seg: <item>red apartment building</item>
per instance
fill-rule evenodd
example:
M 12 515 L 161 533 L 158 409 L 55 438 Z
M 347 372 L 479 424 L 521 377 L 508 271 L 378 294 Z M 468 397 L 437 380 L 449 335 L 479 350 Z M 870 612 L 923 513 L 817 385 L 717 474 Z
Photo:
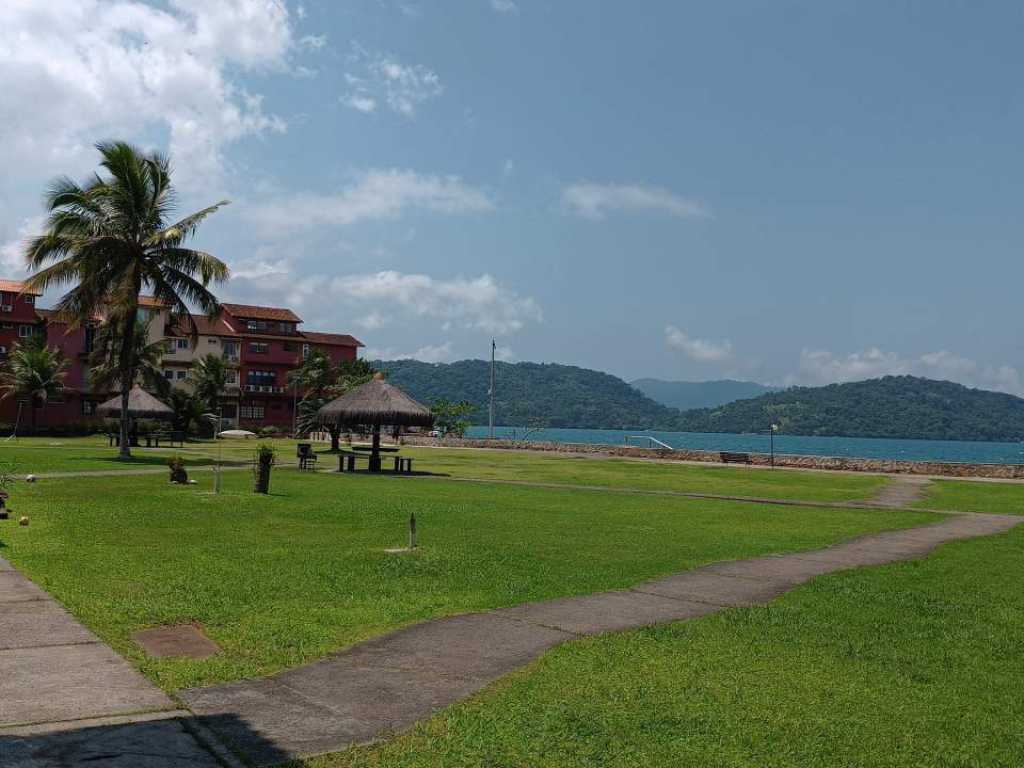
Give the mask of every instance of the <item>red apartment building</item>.
M 295 403 L 303 394 L 290 385 L 288 376 L 314 348 L 321 350 L 335 363 L 355 359 L 362 343 L 350 335 L 301 330 L 302 320 L 291 309 L 224 303 L 220 315 L 212 321 L 201 315 L 193 316 L 198 332 L 195 336 L 172 323 L 167 307 L 149 296 L 140 297 L 140 313 L 149 326 L 150 342 L 163 341 L 167 349 L 162 361 L 163 375 L 176 387 L 190 387 L 188 372 L 195 360 L 210 353 L 223 357 L 233 366 L 229 385 L 221 404 L 225 427 L 252 428 L 274 426 L 289 432 L 293 423 Z M 59 347 L 70 364 L 62 401 L 50 403 L 36 415 L 40 426 L 96 423 L 95 406 L 112 395 L 89 390 L 88 362 L 97 323 L 73 330 L 54 311 L 35 308 L 36 294 L 24 292 L 22 283 L 0 279 L 0 363 L 6 358 L 16 341 L 44 332 L 49 345 Z M 13 423 L 17 417 L 18 405 L 12 398 L 0 402 L 0 422 Z M 22 424 L 30 421 L 27 412 L 22 414 Z

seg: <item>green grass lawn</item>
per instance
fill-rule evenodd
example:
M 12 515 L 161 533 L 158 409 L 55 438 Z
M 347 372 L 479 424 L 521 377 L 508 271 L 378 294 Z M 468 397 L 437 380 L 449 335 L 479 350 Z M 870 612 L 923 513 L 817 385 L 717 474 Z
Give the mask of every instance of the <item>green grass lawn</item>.
M 1024 483 L 1002 483 L 974 481 L 936 480 L 929 486 L 927 496 L 915 506 L 933 509 L 1012 514 L 1020 515 L 1024 513 Z
M 199 486 L 170 486 L 162 476 L 73 478 L 16 486 L 10 503 L 15 515 L 30 515 L 30 527 L 0 521 L 0 555 L 8 558 L 167 690 L 265 674 L 315 659 L 333 650 L 402 625 L 442 615 L 505 606 L 527 601 L 624 587 L 645 579 L 717 560 L 818 547 L 865 532 L 934 521 L 929 513 L 765 506 L 747 503 L 401 478 L 318 474 L 277 470 L 269 498 L 252 495 L 248 473 L 225 473 L 223 496 L 209 496 L 210 474 L 197 474 Z M 147 660 L 129 638 L 138 628 L 199 620 L 224 653 L 205 661 Z M 410 512 L 418 517 L 422 549 L 415 555 L 389 555 L 383 549 L 404 544 Z
M 711 493 L 766 498 L 785 498 L 827 503 L 869 499 L 887 482 L 883 477 L 807 471 L 754 469 L 550 455 L 517 451 L 416 448 L 405 447 L 401 453 L 417 458 L 416 469 L 462 478 L 571 484 L 647 490 Z M 17 441 L 0 442 L 0 462 L 14 465 L 18 474 L 101 470 L 164 465 L 169 456 L 180 453 L 189 465 L 211 464 L 219 448 L 225 461 L 244 462 L 251 459 L 256 441 L 189 442 L 182 448 L 136 448 L 131 463 L 119 461 L 115 448 L 109 447 L 105 437 L 57 439 L 20 437 Z M 295 463 L 295 440 L 277 439 L 269 441 L 277 449 L 282 462 Z M 336 457 L 322 452 L 321 467 L 336 469 Z
M 535 663 L 381 746 L 301 762 L 309 768 L 522 766 L 560 768 L 663 766 L 734 768 L 1009 768 L 1021 765 L 1024 754 L 1024 653 L 1024 527 L 1009 534 L 945 546 L 924 561 L 839 573 L 823 577 L 767 606 L 728 612 L 696 621 L 577 641 L 554 650 Z
M 731 466 L 699 465 L 535 453 L 522 451 L 419 448 L 402 450 L 414 456 L 425 470 L 460 477 L 503 480 L 517 480 L 664 491 L 677 491 L 828 502 L 863 500 L 875 494 L 887 481 L 884 477 L 808 471 L 754 469 Z

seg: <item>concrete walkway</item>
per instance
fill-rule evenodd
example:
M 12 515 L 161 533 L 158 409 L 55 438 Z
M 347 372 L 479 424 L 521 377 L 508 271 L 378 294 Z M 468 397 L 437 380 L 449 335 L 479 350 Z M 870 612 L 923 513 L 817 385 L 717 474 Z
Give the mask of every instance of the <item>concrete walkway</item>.
M 1024 518 L 998 515 L 955 515 L 938 524 L 866 536 L 822 550 L 714 564 L 646 583 L 632 589 L 550 601 L 426 622 L 359 645 L 327 659 L 270 677 L 182 692 L 182 699 L 223 741 L 249 761 L 266 766 L 289 758 L 342 750 L 351 745 L 372 741 L 426 718 L 439 709 L 475 693 L 499 677 L 522 666 L 553 647 L 576 637 L 696 618 L 730 608 L 763 604 L 818 576 L 840 570 L 921 558 L 943 542 L 1001 533 L 1023 522 Z
M 4 768 L 50 768 L 81 764 L 134 767 L 211 766 L 221 765 L 185 728 L 181 718 L 190 716 L 105 644 L 73 618 L 47 594 L 0 557 L 0 765 Z

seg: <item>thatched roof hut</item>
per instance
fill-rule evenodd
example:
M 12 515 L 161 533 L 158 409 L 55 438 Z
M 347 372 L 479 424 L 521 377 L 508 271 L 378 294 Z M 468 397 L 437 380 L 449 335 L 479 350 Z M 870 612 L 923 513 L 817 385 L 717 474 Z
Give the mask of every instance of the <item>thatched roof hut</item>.
M 173 410 L 168 406 L 148 393 L 136 384 L 129 392 L 128 415 L 132 418 L 169 419 L 173 417 Z M 101 416 L 109 418 L 121 418 L 121 395 L 119 394 L 98 406 L 95 411 Z
M 380 432 L 382 426 L 413 426 L 430 427 L 433 423 L 433 416 L 429 408 L 418 402 L 397 387 L 386 382 L 382 373 L 377 372 L 372 380 L 326 404 L 317 412 L 320 423 L 348 427 L 372 427 L 373 447 L 370 460 L 370 471 L 380 471 Z

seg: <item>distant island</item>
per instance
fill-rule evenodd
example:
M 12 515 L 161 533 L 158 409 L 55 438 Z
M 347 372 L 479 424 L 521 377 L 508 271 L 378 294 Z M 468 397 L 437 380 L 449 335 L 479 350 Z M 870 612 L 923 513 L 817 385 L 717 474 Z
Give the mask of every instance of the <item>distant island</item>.
M 609 429 L 739 433 L 766 432 L 770 423 L 778 423 L 781 434 L 823 436 L 996 441 L 1012 441 L 1024 438 L 1024 399 L 1012 395 L 969 388 L 959 384 L 908 376 L 891 376 L 865 381 L 816 387 L 794 387 L 710 407 L 681 410 L 657 402 L 638 388 L 610 374 L 571 365 L 526 363 L 496 363 L 496 424 L 514 426 L 543 426 L 553 428 Z M 387 372 L 391 381 L 425 403 L 441 398 L 453 401 L 467 400 L 477 408 L 473 421 L 479 425 L 487 422 L 489 362 L 468 360 L 447 364 L 432 364 L 412 360 L 377 361 L 373 365 Z
M 781 389 L 753 382 L 727 379 L 697 382 L 685 381 L 669 381 L 652 378 L 643 378 L 632 381 L 631 385 L 650 398 L 663 405 L 682 410 L 714 407 L 738 400 L 752 398 Z

